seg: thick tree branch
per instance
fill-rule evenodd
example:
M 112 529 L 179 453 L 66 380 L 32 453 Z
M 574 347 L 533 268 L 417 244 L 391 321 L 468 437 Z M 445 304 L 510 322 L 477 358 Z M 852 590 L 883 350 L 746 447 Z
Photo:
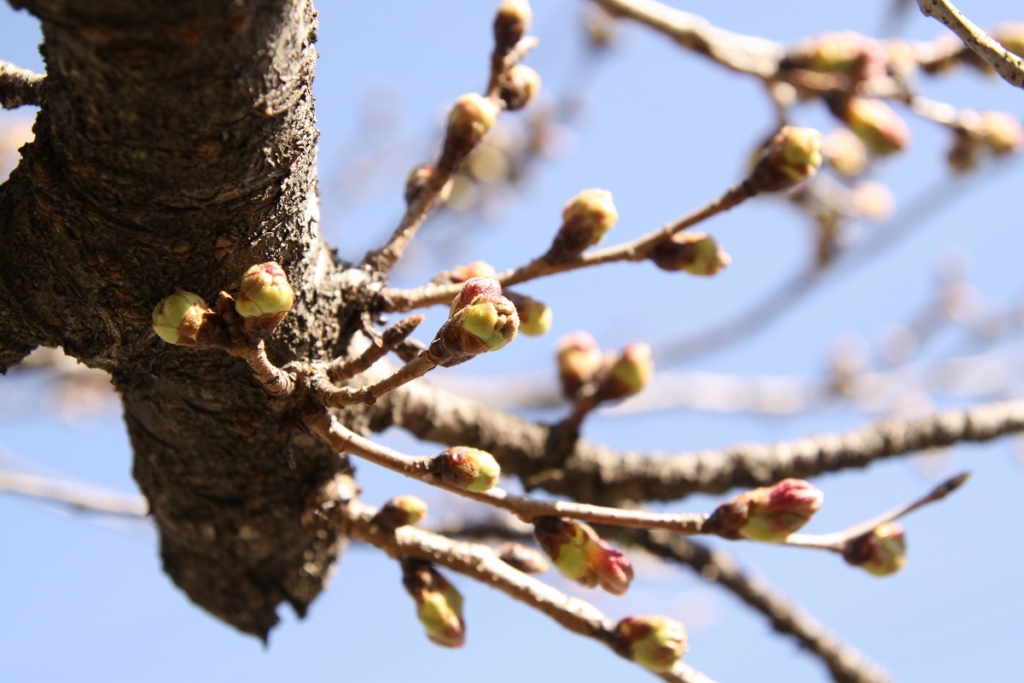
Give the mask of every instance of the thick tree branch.
M 5 109 L 12 109 L 26 105 L 40 106 L 42 99 L 42 86 L 46 77 L 0 59 L 0 105 Z
M 923 14 L 938 20 L 957 35 L 960 39 L 986 63 L 994 69 L 1006 82 L 1024 89 L 1024 59 L 1008 51 L 985 32 L 967 18 L 949 0 L 918 0 L 918 4 Z

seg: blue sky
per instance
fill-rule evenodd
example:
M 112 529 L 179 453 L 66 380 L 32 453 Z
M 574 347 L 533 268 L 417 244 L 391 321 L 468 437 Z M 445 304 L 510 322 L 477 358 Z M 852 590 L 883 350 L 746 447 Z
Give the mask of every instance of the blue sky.
M 34 501 L 0 495 L 0 681 L 268 681 L 313 679 L 491 681 L 644 679 L 634 667 L 492 590 L 456 579 L 467 598 L 468 644 L 459 651 L 444 651 L 424 639 L 394 562 L 369 548 L 350 548 L 329 588 L 300 623 L 285 607 L 267 649 L 193 606 L 161 571 L 155 535 L 147 526 L 63 512 Z M 1016 680 L 1012 649 L 1024 627 L 1024 599 L 1017 587 L 1024 535 L 1007 510 L 1024 482 L 1010 439 L 818 478 L 827 500 L 810 531 L 834 531 L 917 495 L 933 484 L 932 474 L 971 469 L 975 477 L 961 493 L 906 520 L 911 557 L 905 572 L 877 580 L 829 556 L 787 548 L 729 545 L 745 567 L 787 593 L 837 633 L 905 681 Z M 443 268 L 480 257 L 500 268 L 523 263 L 548 245 L 564 201 L 585 187 L 607 187 L 614 195 L 621 220 L 609 239 L 626 240 L 705 203 L 736 181 L 750 152 L 771 127 L 771 111 L 759 83 L 730 73 L 638 26 L 625 26 L 617 47 L 594 74 L 586 91 L 587 105 L 565 158 L 540 163 L 516 202 L 507 203 L 496 220 L 449 223 L 397 275 L 411 286 Z M 451 99 L 484 85 L 492 3 L 448 2 L 320 3 L 320 60 L 316 79 L 324 232 L 344 257 L 361 257 L 400 217 L 403 170 L 428 156 L 437 124 Z M 852 332 L 874 343 L 889 326 L 909 319 L 930 296 L 935 264 L 950 252 L 970 254 L 973 286 L 993 305 L 1010 303 L 1021 292 L 1019 191 L 1024 173 L 1019 164 L 984 180 L 905 240 L 866 265 L 831 277 L 773 327 L 735 346 L 690 363 L 685 370 L 812 378 L 819 377 L 834 339 Z M 661 273 L 647 265 L 624 265 L 537 281 L 520 289 L 555 308 L 555 327 L 548 337 L 526 340 L 449 372 L 484 378 L 511 372 L 549 382 L 557 337 L 584 327 L 610 348 L 635 340 L 668 341 L 733 315 L 800 269 L 811 250 L 807 220 L 783 202 L 760 198 L 704 225 L 734 257 L 732 267 L 708 281 Z M 786 680 L 798 683 L 825 680 L 824 669 L 731 597 L 685 570 L 667 569 L 638 556 L 638 582 L 619 599 L 578 589 L 613 617 L 660 611 L 688 623 L 692 642 L 687 661 L 719 681 Z M 130 450 L 116 410 L 68 421 L 11 406 L 45 390 L 32 380 L 0 378 L 0 448 L 48 472 L 132 493 Z M 771 441 L 854 427 L 879 416 L 839 406 L 787 418 L 672 411 L 634 415 L 598 415 L 585 426 L 586 437 L 622 448 L 673 451 L 718 447 L 741 441 Z M 887 2 L 829 3 L 794 0 L 772 3 L 675 2 L 727 29 L 788 42 L 829 30 L 877 31 Z M 552 0 L 534 2 L 539 49 L 528 59 L 553 93 L 567 90 L 582 48 L 576 19 L 582 3 Z M 943 130 L 909 117 L 915 141 L 909 153 L 886 162 L 874 177 L 890 185 L 899 207 L 945 176 Z M 959 106 L 1024 114 L 1020 92 L 996 79 L 964 72 L 921 84 L 924 94 Z M 35 20 L 0 6 L 0 57 L 41 71 Z M 346 195 L 338 180 L 361 154 L 378 161 L 387 156 L 364 202 Z M 358 472 L 370 503 L 422 488 L 361 463 Z M 359 135 L 361 112 L 384 101 L 398 115 L 376 144 Z M 982 26 L 1009 18 L 1007 2 L 966 0 L 959 7 Z M 914 12 L 905 23 L 905 35 L 927 40 L 945 29 Z M 806 125 L 832 126 L 821 105 L 799 107 L 795 119 Z M 924 353 L 925 360 L 959 347 L 963 333 L 948 332 Z M 433 453 L 435 447 L 389 433 L 389 443 L 416 453 Z M 705 511 L 717 500 L 696 496 L 669 509 Z M 426 492 L 440 517 L 449 498 Z M 939 396 L 940 406 L 964 405 L 966 400 Z

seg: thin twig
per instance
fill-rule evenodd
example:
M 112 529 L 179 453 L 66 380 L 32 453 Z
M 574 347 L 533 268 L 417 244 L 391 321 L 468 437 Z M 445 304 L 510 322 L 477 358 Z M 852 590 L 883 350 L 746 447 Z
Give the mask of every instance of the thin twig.
M 138 518 L 148 516 L 148 505 L 144 497 L 120 494 L 88 486 L 28 473 L 0 470 L 0 491 L 38 498 L 63 504 L 79 510 Z
M 425 316 L 417 314 L 403 318 L 386 329 L 382 334 L 377 334 L 372 328 L 367 330 L 371 340 L 371 345 L 355 358 L 341 358 L 331 363 L 327 370 L 327 374 L 332 381 L 339 382 L 349 379 L 367 370 L 396 346 L 407 338 L 423 320 Z
M 1024 89 L 1024 59 L 1008 51 L 966 17 L 949 0 L 918 0 L 918 4 L 923 14 L 938 20 L 951 30 L 986 63 L 994 69 L 1006 82 Z
M 738 205 L 756 193 L 753 187 L 745 181 L 728 190 L 721 196 L 704 206 L 686 215 L 636 239 L 622 244 L 586 253 L 564 261 L 553 261 L 540 257 L 521 267 L 507 270 L 494 276 L 503 286 L 509 286 L 542 277 L 617 261 L 642 261 L 660 243 L 677 233 Z M 450 284 L 430 283 L 422 287 L 408 290 L 394 289 L 385 289 L 380 293 L 386 311 L 407 311 L 414 308 L 450 303 L 462 288 L 462 283 Z
M 42 102 L 42 88 L 45 76 L 20 67 L 4 60 L 0 60 L 0 105 L 5 109 L 13 109 L 24 105 L 41 106 Z
M 246 361 L 252 369 L 257 379 L 272 396 L 281 397 L 289 395 L 294 390 L 294 379 L 290 373 L 275 366 L 267 356 L 264 342 L 260 341 L 254 346 L 244 343 L 226 348 L 229 353 Z

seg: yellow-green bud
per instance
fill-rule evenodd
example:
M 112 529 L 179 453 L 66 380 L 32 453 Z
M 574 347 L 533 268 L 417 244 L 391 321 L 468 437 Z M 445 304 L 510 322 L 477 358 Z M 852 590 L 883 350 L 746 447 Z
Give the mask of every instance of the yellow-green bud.
M 682 658 L 687 651 L 687 634 L 683 625 L 679 622 L 663 616 L 638 616 L 624 618 L 616 626 L 613 638 L 613 646 L 617 653 L 657 673 L 669 672 Z
M 647 343 L 633 343 L 624 347 L 612 365 L 608 374 L 598 392 L 598 399 L 603 400 L 610 400 L 628 397 L 638 393 L 649 384 L 653 376 L 654 366 L 651 349 Z
M 587 587 L 599 586 L 614 595 L 620 595 L 626 592 L 633 578 L 633 569 L 625 555 L 602 540 L 590 526 L 582 522 L 555 517 L 545 516 L 534 519 L 534 536 L 540 546 L 551 559 L 562 575 Z
M 752 189 L 758 192 L 776 192 L 790 189 L 814 175 L 822 163 L 821 144 L 821 133 L 813 129 L 784 126 L 767 144 L 756 162 L 748 180 Z
M 251 338 L 261 339 L 269 335 L 291 309 L 294 301 L 294 294 L 283 268 L 275 261 L 255 265 L 248 269 L 240 281 L 238 294 L 235 300 L 235 310 L 244 320 L 244 332 Z
M 681 232 L 673 235 L 653 249 L 648 257 L 655 265 L 664 270 L 671 271 L 684 270 L 694 275 L 707 276 L 715 275 L 731 263 L 731 258 L 717 243 L 714 237 L 701 232 Z
M 888 576 L 901 570 L 906 564 L 906 542 L 903 527 L 894 521 L 879 525 L 869 533 L 850 540 L 844 548 L 843 555 L 848 563 L 863 568 L 870 573 L 877 576 Z
M 550 329 L 553 317 L 553 312 L 546 304 L 530 297 L 507 292 L 507 297 L 515 305 L 519 319 L 519 332 L 528 336 L 534 337 L 546 334 Z
M 565 260 L 579 255 L 589 247 L 598 244 L 607 232 L 613 228 L 617 221 L 618 214 L 609 191 L 600 189 L 588 189 L 581 192 L 566 204 L 563 210 L 563 222 L 546 257 L 550 260 Z
M 558 372 L 564 395 L 570 398 L 579 390 L 581 386 L 594 378 L 603 365 L 603 355 L 597 343 L 591 335 L 583 330 L 568 335 L 559 340 L 557 348 L 557 360 Z
M 463 599 L 460 593 L 435 569 L 429 563 L 418 560 L 406 560 L 402 562 L 403 574 L 403 585 L 416 602 L 417 616 L 423 625 L 430 640 L 441 646 L 454 648 L 463 646 L 465 640 L 465 626 L 462 614 L 463 608 Z
M 431 472 L 445 484 L 454 488 L 475 492 L 485 492 L 497 485 L 501 472 L 500 466 L 491 454 L 485 451 L 468 447 L 459 446 L 446 449 L 431 461 Z
M 499 96 L 505 104 L 507 110 L 514 111 L 524 108 L 534 100 L 541 90 L 541 78 L 535 70 L 528 66 L 519 64 L 514 66 L 505 73 L 500 82 Z
M 153 328 L 156 334 L 167 343 L 186 346 L 197 346 L 204 320 L 213 313 L 199 294 L 178 290 L 158 303 L 153 313 Z
M 451 307 L 449 317 L 431 344 L 430 351 L 440 366 L 450 366 L 463 362 L 475 355 L 502 348 L 515 338 L 520 322 L 515 305 L 501 294 L 501 284 L 492 278 L 476 277 L 466 281 Z
M 871 152 L 877 155 L 889 155 L 905 149 L 910 143 L 910 130 L 904 121 L 885 103 L 880 100 L 861 97 L 850 97 L 840 113 L 841 118 L 866 145 Z
M 779 542 L 805 525 L 823 503 L 823 493 L 808 482 L 798 479 L 786 479 L 773 486 L 760 488 L 740 494 L 730 502 L 719 506 L 705 523 L 704 530 L 728 538 L 736 539 L 740 537 L 763 542 Z
M 469 93 L 457 98 L 449 113 L 446 136 L 439 164 L 451 170 L 464 158 L 468 155 L 495 123 L 500 112 L 500 107 L 495 101 L 475 93 Z
M 401 495 L 393 498 L 386 503 L 374 517 L 374 522 L 385 528 L 392 529 L 408 525 L 416 525 L 426 517 L 428 507 L 425 501 L 413 495 Z

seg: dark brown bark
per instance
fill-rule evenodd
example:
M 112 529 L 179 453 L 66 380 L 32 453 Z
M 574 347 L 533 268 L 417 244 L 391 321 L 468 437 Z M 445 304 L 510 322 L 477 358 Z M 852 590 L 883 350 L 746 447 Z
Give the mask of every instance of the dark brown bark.
M 354 317 L 348 295 L 354 273 L 340 267 L 320 240 L 317 225 L 315 122 L 310 88 L 315 61 L 315 11 L 308 0 L 142 2 L 137 0 L 19 0 L 42 21 L 47 72 L 44 104 L 35 125 L 36 140 L 23 151 L 23 162 L 0 191 L 0 370 L 15 364 L 35 345 L 58 346 L 91 366 L 107 370 L 121 395 L 134 452 L 134 471 L 159 528 L 165 569 L 196 603 L 239 629 L 264 637 L 277 619 L 274 608 L 285 599 L 301 614 L 319 591 L 338 550 L 339 538 L 305 530 L 299 521 L 307 494 L 348 465 L 294 425 L 285 408 L 267 397 L 244 363 L 219 351 L 200 352 L 164 344 L 151 333 L 151 312 L 157 302 L 180 286 L 212 300 L 252 264 L 274 259 L 283 264 L 296 291 L 296 307 L 269 343 L 270 358 L 282 364 L 298 357 L 329 358 L 343 349 Z

